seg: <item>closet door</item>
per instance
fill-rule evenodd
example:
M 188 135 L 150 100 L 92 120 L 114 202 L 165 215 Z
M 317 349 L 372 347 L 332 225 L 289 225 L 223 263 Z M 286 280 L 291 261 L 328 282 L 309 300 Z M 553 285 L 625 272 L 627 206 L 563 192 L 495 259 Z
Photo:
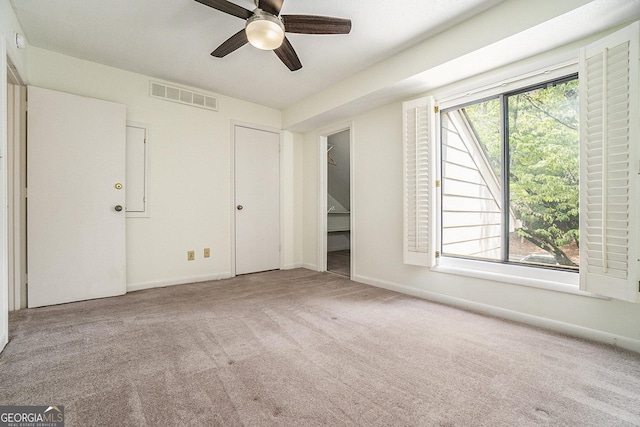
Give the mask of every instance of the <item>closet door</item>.
M 235 126 L 235 223 L 236 227 L 235 242 L 236 275 L 278 269 L 280 268 L 280 166 L 279 157 L 280 135 L 276 133 L 242 126 Z

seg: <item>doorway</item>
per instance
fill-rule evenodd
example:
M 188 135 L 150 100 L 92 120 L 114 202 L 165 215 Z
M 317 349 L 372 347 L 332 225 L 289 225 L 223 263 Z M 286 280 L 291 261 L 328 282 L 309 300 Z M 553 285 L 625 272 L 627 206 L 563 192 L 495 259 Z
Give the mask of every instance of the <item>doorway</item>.
M 0 117 L 4 118 L 0 124 L 0 200 L 4 207 L 0 212 L 0 226 L 3 230 L 0 235 L 0 352 L 8 342 L 9 311 L 17 310 L 24 307 L 26 303 L 24 277 L 24 223 L 23 219 L 25 202 L 23 191 L 24 156 L 25 116 L 23 80 L 8 53 L 4 41 L 0 39 L 0 100 Z
M 326 249 L 327 271 L 336 274 L 351 278 L 351 148 L 351 141 L 350 128 L 326 136 L 326 156 L 327 160 L 326 189 L 327 207 L 326 211 L 327 219 Z
M 26 285 L 26 199 L 24 191 L 26 183 L 26 86 L 24 86 L 13 65 L 9 63 L 7 70 L 7 141 L 6 153 L 7 191 L 7 252 L 8 304 L 9 312 L 25 308 L 27 304 Z

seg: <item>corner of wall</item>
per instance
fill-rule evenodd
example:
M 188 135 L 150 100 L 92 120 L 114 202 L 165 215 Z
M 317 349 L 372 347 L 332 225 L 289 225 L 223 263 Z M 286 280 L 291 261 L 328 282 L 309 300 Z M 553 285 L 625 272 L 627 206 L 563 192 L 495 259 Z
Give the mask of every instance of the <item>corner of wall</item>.
M 28 53 L 29 45 L 22 49 L 18 49 L 15 43 L 15 34 L 18 33 L 24 37 L 25 34 L 8 0 L 0 2 L 0 33 L 5 40 L 6 51 L 2 56 L 8 57 L 11 63 L 15 68 L 23 83 L 26 84 L 28 76 Z

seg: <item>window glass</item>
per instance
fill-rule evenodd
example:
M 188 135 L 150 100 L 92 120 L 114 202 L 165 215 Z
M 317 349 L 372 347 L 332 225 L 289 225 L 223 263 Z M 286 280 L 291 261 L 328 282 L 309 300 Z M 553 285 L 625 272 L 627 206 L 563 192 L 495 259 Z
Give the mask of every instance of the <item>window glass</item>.
M 579 151 L 578 107 L 578 80 L 565 82 L 507 96 L 508 115 L 509 177 L 510 214 L 509 260 L 578 268 L 579 262 Z
M 548 267 L 577 269 L 579 264 L 579 178 L 578 79 L 574 76 L 471 104 L 441 111 L 441 251 L 443 255 L 538 265 Z
M 502 258 L 501 215 L 500 150 L 500 102 L 496 98 L 467 107 L 445 111 L 441 116 L 442 136 L 442 248 L 443 254 L 499 260 Z

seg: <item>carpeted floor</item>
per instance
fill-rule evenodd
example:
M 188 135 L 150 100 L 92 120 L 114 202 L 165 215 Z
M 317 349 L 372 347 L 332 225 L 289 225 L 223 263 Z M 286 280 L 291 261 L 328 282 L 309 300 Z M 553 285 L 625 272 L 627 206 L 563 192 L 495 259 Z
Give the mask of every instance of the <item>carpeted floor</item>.
M 327 270 L 332 273 L 338 274 L 346 277 L 350 277 L 350 266 L 351 250 L 341 250 L 339 251 L 332 251 L 327 253 Z
M 10 342 L 0 357 L 0 405 L 65 405 L 66 426 L 321 426 L 613 426 L 640 425 L 640 355 L 358 284 L 340 276 L 299 269 L 255 274 L 220 281 L 133 292 L 125 296 L 15 312 L 10 314 Z

